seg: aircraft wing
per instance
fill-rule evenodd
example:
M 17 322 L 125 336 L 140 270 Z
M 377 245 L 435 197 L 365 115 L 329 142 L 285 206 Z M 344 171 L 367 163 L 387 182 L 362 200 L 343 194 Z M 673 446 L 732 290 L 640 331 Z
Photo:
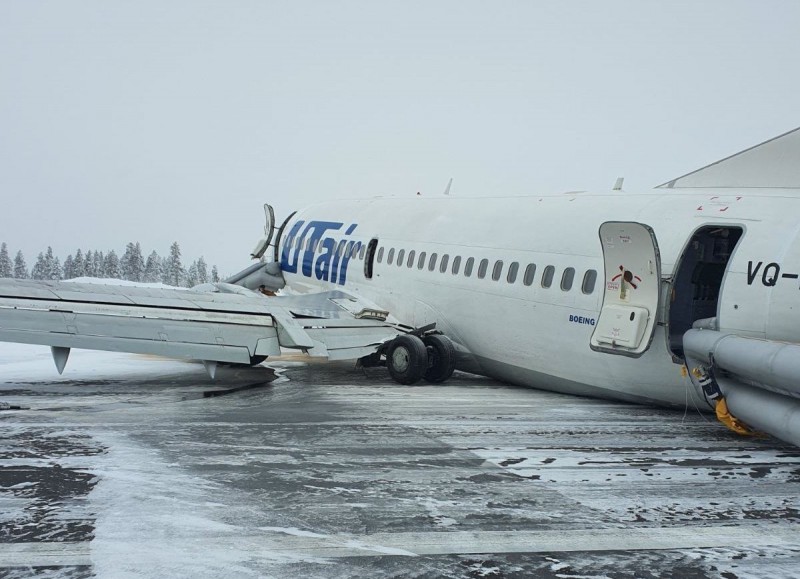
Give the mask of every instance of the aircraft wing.
M 171 357 L 247 364 L 255 357 L 279 355 L 282 347 L 297 349 L 332 359 L 355 359 L 375 352 L 381 344 L 401 332 L 396 321 L 390 314 L 362 298 L 339 291 L 293 296 L 268 297 L 235 285 L 210 284 L 191 290 L 62 282 L 1 279 L 0 284 L 0 341 L 47 345 L 57 348 L 78 348 L 160 355 Z

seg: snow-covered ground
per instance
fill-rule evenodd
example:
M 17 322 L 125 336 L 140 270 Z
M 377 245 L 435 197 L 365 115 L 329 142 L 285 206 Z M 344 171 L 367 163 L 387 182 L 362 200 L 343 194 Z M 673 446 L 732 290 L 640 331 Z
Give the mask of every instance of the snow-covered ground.
M 389 381 L 382 370 L 355 371 L 350 364 L 327 364 L 298 357 L 273 361 L 277 380 L 266 366 L 246 371 L 232 370 L 212 384 L 199 364 L 124 354 L 73 351 L 63 376 L 58 376 L 47 347 L 0 344 L 0 401 L 28 408 L 0 413 L 0 576 L 109 577 L 437 576 L 460 577 L 536 576 L 541 577 L 793 577 L 800 568 L 800 541 L 797 537 L 800 451 L 770 439 L 741 439 L 704 416 L 538 392 L 462 375 L 441 386 L 402 387 Z M 224 396 L 203 398 L 204 391 L 256 385 Z

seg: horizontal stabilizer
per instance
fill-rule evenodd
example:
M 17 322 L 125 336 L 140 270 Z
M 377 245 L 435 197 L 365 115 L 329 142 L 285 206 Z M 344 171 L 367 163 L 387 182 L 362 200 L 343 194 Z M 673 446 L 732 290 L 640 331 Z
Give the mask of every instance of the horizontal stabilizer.
M 658 186 L 658 188 L 800 188 L 800 127 L 769 140 Z

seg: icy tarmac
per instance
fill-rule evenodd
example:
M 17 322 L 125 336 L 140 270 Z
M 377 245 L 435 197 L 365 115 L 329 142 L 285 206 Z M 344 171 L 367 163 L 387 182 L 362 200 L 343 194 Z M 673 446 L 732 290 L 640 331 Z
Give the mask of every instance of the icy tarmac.
M 251 371 L 228 371 L 226 381 L 209 382 L 201 365 L 128 355 L 73 351 L 64 376 L 57 375 L 48 348 L 0 344 L 0 401 L 28 409 L 0 411 L 0 577 L 653 577 L 794 577 L 800 574 L 799 510 L 800 450 L 771 439 L 742 439 L 690 408 L 687 413 L 555 395 L 461 374 L 443 386 L 398 386 L 380 369 L 356 372 L 350 364 L 324 364 L 291 357 Z M 203 392 L 239 387 L 239 391 L 205 399 Z

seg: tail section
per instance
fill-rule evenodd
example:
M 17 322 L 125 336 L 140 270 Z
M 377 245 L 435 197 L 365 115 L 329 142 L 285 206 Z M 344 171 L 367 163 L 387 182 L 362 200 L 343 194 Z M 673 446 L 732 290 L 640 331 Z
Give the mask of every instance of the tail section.
M 657 188 L 783 188 L 800 189 L 800 127 L 788 132 L 660 185 Z

